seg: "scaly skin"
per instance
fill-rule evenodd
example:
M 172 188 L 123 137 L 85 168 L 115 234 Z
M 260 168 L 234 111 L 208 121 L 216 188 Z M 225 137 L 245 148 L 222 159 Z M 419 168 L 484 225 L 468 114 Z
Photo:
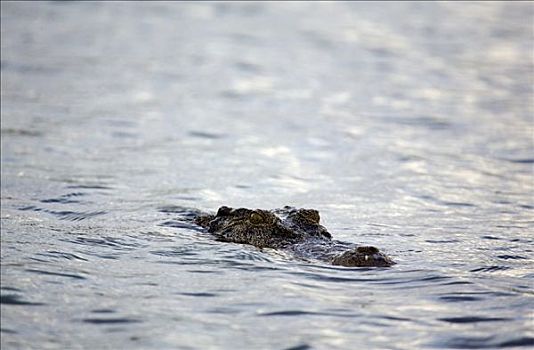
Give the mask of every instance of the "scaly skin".
M 217 215 L 204 214 L 198 215 L 195 220 L 196 224 L 204 228 L 221 241 L 253 245 L 260 248 L 268 248 L 281 249 L 292 252 L 295 256 L 304 259 L 315 259 L 335 265 L 354 267 L 386 267 L 395 264 L 391 259 L 374 247 L 366 246 L 358 246 L 350 243 L 333 240 L 331 234 L 320 223 L 319 211 L 312 209 L 298 209 L 287 206 L 280 209 L 270 210 L 252 210 L 244 208 L 235 209 L 224 206 L 219 208 Z

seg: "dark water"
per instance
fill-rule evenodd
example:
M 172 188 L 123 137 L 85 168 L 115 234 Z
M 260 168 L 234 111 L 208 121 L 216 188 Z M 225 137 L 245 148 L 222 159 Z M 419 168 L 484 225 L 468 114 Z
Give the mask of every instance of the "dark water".
M 180 3 L 2 2 L 1 29 L 1 166 L 1 349 L 310 349 L 526 348 L 534 344 L 533 283 L 534 204 L 533 3 L 272 3 Z M 272 208 L 288 205 L 320 209 L 323 222 L 336 239 L 378 246 L 399 263 L 390 269 L 356 269 L 306 263 L 277 252 L 218 242 L 176 220 L 182 207 L 214 211 L 219 205 Z

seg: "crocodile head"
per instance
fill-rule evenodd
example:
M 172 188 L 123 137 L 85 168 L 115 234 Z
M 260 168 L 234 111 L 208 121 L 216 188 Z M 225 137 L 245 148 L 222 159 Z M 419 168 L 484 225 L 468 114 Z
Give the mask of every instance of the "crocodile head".
M 240 208 L 235 209 L 225 206 L 221 206 L 215 215 L 207 214 L 198 215 L 195 219 L 195 223 L 204 228 L 219 240 L 229 242 L 252 245 L 261 248 L 289 249 L 299 257 L 310 258 L 329 262 L 335 265 L 354 267 L 390 266 L 395 263 L 375 247 L 364 246 L 356 247 L 349 243 L 332 240 L 330 233 L 321 225 L 318 211 L 311 209 L 298 209 L 287 206 L 280 209 L 268 210 Z
M 229 242 L 251 244 L 258 247 L 278 248 L 301 241 L 309 237 L 331 238 L 325 227 L 319 224 L 319 213 L 312 209 L 298 209 L 287 207 L 274 211 L 270 211 L 258 209 L 254 210 L 243 208 L 234 209 L 223 205 L 215 215 L 202 216 L 196 219 L 197 224 L 204 227 L 220 240 Z

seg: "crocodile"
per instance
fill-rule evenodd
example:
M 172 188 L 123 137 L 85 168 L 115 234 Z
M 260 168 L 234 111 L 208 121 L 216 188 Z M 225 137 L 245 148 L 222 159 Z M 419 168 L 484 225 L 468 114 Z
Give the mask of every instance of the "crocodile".
M 316 260 L 339 266 L 354 267 L 388 267 L 394 265 L 394 261 L 373 246 L 357 246 L 356 244 L 334 240 L 325 227 L 320 224 L 320 216 L 318 211 L 314 209 L 299 209 L 288 206 L 278 209 L 270 210 L 239 208 L 234 209 L 226 206 L 221 206 L 215 214 L 198 213 L 193 219 L 194 223 L 213 235 L 219 241 L 247 244 L 260 248 L 269 248 L 283 250 L 290 253 L 297 258 L 308 260 Z

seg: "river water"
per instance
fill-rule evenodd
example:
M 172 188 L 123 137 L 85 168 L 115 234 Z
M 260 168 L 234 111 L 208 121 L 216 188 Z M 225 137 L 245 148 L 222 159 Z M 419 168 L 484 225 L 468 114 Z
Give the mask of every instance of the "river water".
M 1 349 L 339 349 L 526 348 L 534 344 L 534 198 L 533 3 L 480 2 L 476 3 L 361 3 L 89 2 L 2 2 L 1 9 L 1 297 Z M 347 268 L 300 261 L 279 252 L 220 242 L 176 220 L 185 207 L 214 212 L 220 205 L 267 209 L 289 205 L 320 210 L 323 223 L 336 239 L 379 247 L 398 263 L 393 268 Z

